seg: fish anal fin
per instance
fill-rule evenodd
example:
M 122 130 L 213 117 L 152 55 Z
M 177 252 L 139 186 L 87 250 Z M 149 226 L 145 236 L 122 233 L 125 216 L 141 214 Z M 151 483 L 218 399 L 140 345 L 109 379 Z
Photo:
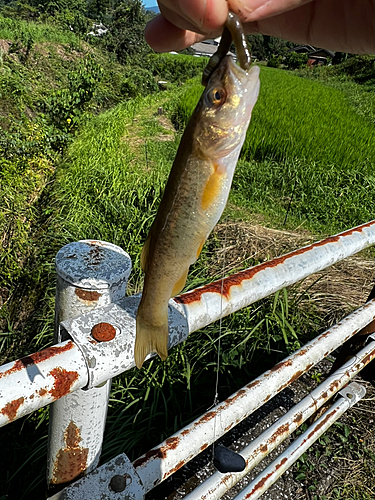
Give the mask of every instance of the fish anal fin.
M 149 234 L 147 237 L 141 252 L 140 260 L 141 268 L 143 272 L 146 272 L 147 267 L 147 263 L 149 252 L 151 238 L 150 233 Z
M 135 361 L 137 368 L 141 368 L 146 357 L 149 353 L 156 352 L 164 362 L 168 356 L 168 311 L 165 316 L 165 320 L 159 324 L 155 325 L 150 324 L 143 319 L 142 315 L 138 314 L 136 320 L 136 336 L 134 354 Z
M 206 241 L 207 237 L 205 236 L 202 240 L 197 251 L 196 258 L 197 260 L 201 252 Z
M 180 293 L 184 287 L 186 282 L 189 269 L 189 267 L 186 271 L 185 270 L 175 284 L 172 291 L 171 297 L 173 297 Z

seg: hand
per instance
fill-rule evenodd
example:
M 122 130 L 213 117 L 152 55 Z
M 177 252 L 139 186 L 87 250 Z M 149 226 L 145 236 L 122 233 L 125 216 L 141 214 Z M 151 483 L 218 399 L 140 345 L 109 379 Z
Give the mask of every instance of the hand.
M 145 31 L 146 40 L 154 50 L 162 52 L 182 49 L 202 40 L 219 36 L 227 17 L 228 8 L 240 16 L 246 33 L 260 33 L 274 36 L 302 44 L 306 43 L 318 47 L 342 52 L 375 54 L 375 0 L 177 0 L 158 0 L 161 13 L 148 24 Z

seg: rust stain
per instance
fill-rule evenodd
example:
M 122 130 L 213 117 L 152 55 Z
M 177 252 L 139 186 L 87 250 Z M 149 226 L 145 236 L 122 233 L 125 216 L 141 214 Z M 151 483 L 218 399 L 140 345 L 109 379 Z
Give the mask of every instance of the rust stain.
M 96 324 L 93 328 L 92 327 L 91 334 L 95 340 L 101 342 L 109 341 L 114 339 L 116 335 L 116 330 L 111 324 L 104 322 Z
M 73 421 L 71 421 L 64 433 L 64 439 L 65 447 L 59 450 L 54 465 L 53 471 L 52 484 L 62 484 L 70 481 L 76 478 L 86 470 L 87 466 L 88 448 L 84 448 L 80 446 L 81 438 L 80 430 Z
M 209 421 L 216 416 L 216 412 L 211 412 L 213 411 L 209 412 L 208 412 L 199 419 L 194 425 L 195 426 L 197 426 L 201 425 L 201 424 Z
M 101 296 L 101 295 L 103 295 L 96 291 L 90 291 L 78 288 L 75 289 L 75 294 L 76 294 L 78 298 L 85 302 L 97 302 Z
M 47 390 L 43 388 L 39 390 L 38 393 L 41 397 L 45 396 L 47 394 Z
M 4 372 L 0 373 L 0 378 L 11 375 L 11 374 L 21 370 L 31 365 L 37 364 L 41 362 L 51 358 L 56 355 L 60 354 L 69 350 L 74 347 L 74 342 L 70 341 L 63 346 L 53 346 L 45 349 L 39 352 L 33 354 L 29 356 L 24 357 L 14 362 L 14 365 L 8 370 Z
M 54 386 L 49 392 L 54 399 L 58 399 L 64 396 L 70 392 L 72 384 L 78 379 L 78 373 L 75 371 L 68 371 L 62 368 L 58 367 L 51 370 L 50 373 L 55 379 Z
M 310 432 L 305 440 L 305 441 L 308 440 L 324 426 L 325 424 L 337 411 L 335 408 L 334 410 L 328 413 L 327 414 L 323 420 Z
M 291 258 L 305 253 L 322 246 L 339 241 L 343 237 L 349 236 L 356 232 L 361 232 L 364 228 L 374 226 L 374 222 L 367 223 L 339 234 L 340 235 L 333 236 L 305 247 L 296 250 L 285 255 L 263 263 L 228 277 L 226 279 L 217 281 L 181 295 L 175 298 L 176 301 L 183 304 L 190 304 L 201 300 L 202 293 L 213 293 L 222 294 L 225 298 L 229 298 L 232 286 L 242 286 L 242 282 L 250 280 L 258 273 L 267 269 L 274 268 L 284 263 Z
M 178 446 L 178 445 L 180 441 L 181 440 L 177 437 L 171 437 L 173 438 L 168 438 L 166 441 L 166 446 L 163 448 L 174 449 Z
M 167 457 L 166 452 L 162 449 L 164 448 L 156 448 L 158 449 L 151 450 L 148 452 L 142 457 L 141 457 L 134 462 L 133 465 L 136 468 L 141 466 L 148 462 L 151 459 L 156 458 L 163 459 Z
M 203 444 L 200 448 L 200 451 L 204 451 L 208 446 L 208 443 Z
M 275 473 L 273 472 L 271 472 L 268 474 L 260 481 L 255 485 L 251 492 L 248 493 L 245 497 L 245 499 L 249 498 L 252 495 L 258 490 L 262 489 L 267 480 Z M 283 458 L 280 463 L 275 467 L 275 471 L 279 469 L 287 460 L 287 458 Z
M 229 406 L 230 405 L 239 398 L 246 394 L 246 390 L 242 389 L 241 389 L 232 397 L 231 398 L 227 398 L 224 402 L 225 406 Z
M 294 363 L 293 362 L 291 359 L 287 359 L 287 360 L 279 362 L 275 366 L 270 369 L 270 372 L 274 372 L 279 370 L 280 369 L 290 366 Z
M 261 445 L 259 449 L 260 449 L 261 453 L 265 454 L 268 450 L 268 446 L 266 445 Z
M 248 389 L 252 389 L 252 388 L 257 386 L 260 382 L 260 380 L 256 380 L 252 382 L 246 386 Z
M 93 241 L 88 244 L 92 247 L 87 254 L 85 258 L 86 262 L 90 265 L 96 266 L 100 264 L 104 258 L 105 256 L 103 249 L 98 247 L 98 242 L 93 242 Z
M 186 429 L 182 431 L 181 434 L 182 435 L 184 436 L 189 434 L 190 432 L 190 430 L 188 429 Z
M 170 476 L 176 472 L 182 467 L 185 465 L 185 461 L 183 460 L 182 460 L 172 469 L 164 473 L 163 478 L 164 479 L 165 479 Z
M 298 413 L 295 417 L 293 421 L 294 421 L 294 423 L 298 424 L 302 421 L 303 417 L 303 414 L 302 413 Z
M 289 427 L 290 427 L 289 423 L 286 423 L 279 427 L 275 433 L 273 435 L 271 440 L 269 441 L 276 441 L 277 438 L 285 434 L 289 431 Z
M 306 371 L 310 368 L 311 368 L 312 364 L 310 365 L 308 365 L 305 370 L 301 371 L 302 370 L 298 370 L 291 378 L 288 382 L 288 385 L 292 384 L 295 381 Z
M 11 402 L 6 404 L 4 408 L 0 409 L 2 414 L 7 416 L 9 420 L 9 421 L 13 421 L 16 417 L 18 410 L 23 403 L 25 398 L 21 397 Z

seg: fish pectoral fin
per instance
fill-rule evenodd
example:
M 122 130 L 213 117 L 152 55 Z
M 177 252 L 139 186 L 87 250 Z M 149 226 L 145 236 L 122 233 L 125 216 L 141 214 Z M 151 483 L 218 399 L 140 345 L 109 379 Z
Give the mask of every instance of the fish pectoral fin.
M 189 268 L 186 271 L 185 270 L 175 284 L 172 291 L 171 297 L 174 297 L 181 292 L 185 285 L 187 279 Z
M 149 233 L 149 235 L 147 237 L 141 252 L 140 260 L 141 268 L 143 272 L 146 272 L 147 264 L 147 263 L 149 252 L 151 237 L 151 233 Z
M 141 315 L 137 315 L 136 322 L 136 336 L 134 354 L 135 361 L 137 368 L 141 368 L 146 357 L 149 353 L 156 352 L 164 362 L 168 356 L 168 311 L 164 322 L 159 325 L 152 325 L 144 321 Z

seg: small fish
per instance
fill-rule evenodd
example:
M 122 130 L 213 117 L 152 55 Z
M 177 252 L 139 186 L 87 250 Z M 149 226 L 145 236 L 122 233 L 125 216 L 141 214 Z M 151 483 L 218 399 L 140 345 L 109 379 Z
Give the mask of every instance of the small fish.
M 136 320 L 135 364 L 140 368 L 149 352 L 157 352 L 163 361 L 168 357 L 168 301 L 182 290 L 186 282 L 189 268 L 197 259 L 207 238 L 219 219 L 226 205 L 235 168 L 251 117 L 251 113 L 259 93 L 259 67 L 254 66 L 248 72 L 235 64 L 231 56 L 224 56 L 207 81 L 206 87 L 183 135 L 157 214 L 143 248 L 141 256 L 141 266 L 145 274 L 145 282 Z

